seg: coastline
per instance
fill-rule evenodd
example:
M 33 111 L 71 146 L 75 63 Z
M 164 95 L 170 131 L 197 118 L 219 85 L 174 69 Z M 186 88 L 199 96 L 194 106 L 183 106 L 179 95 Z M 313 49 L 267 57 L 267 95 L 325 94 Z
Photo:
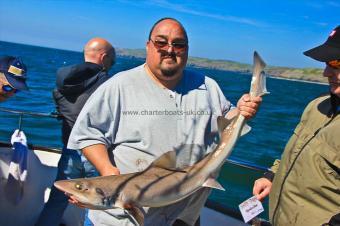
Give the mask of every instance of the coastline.
M 328 85 L 328 83 L 324 82 L 313 81 L 298 79 L 288 78 L 284 77 L 274 76 L 266 74 L 267 77 L 275 79 L 286 80 L 298 82 L 310 83 L 315 84 L 324 85 Z
M 328 82 L 319 81 L 302 79 L 297 78 L 293 78 L 277 75 L 273 75 L 266 72 L 266 69 L 265 71 L 266 77 L 276 79 L 292 81 L 299 82 L 309 83 L 313 84 L 328 85 Z M 249 70 L 245 71 L 234 70 L 222 69 L 214 67 L 204 66 L 200 66 L 192 64 L 188 65 L 191 67 L 192 67 L 204 69 L 208 69 L 217 70 L 228 72 L 235 72 L 243 75 L 247 75 L 251 76 L 252 74 L 253 73 Z M 320 73 L 320 78 L 325 78 L 321 75 Z
M 303 82 L 326 85 L 328 80 L 322 76 L 323 69 L 319 68 L 300 68 L 280 67 L 268 65 L 268 67 L 264 70 L 267 75 L 272 78 L 283 79 L 293 81 Z M 217 70 L 233 72 L 244 74 L 252 74 L 252 65 L 228 60 L 212 60 L 207 58 L 193 57 L 189 56 L 187 66 L 201 68 Z M 145 50 L 141 49 L 123 49 L 117 48 L 117 55 L 124 57 L 132 57 L 141 59 L 145 60 Z

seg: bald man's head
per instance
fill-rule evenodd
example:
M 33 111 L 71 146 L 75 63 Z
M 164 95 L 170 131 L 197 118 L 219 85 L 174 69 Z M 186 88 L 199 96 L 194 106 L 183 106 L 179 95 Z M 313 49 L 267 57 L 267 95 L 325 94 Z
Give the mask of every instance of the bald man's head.
M 115 62 L 116 54 L 115 56 L 115 51 L 112 45 L 106 40 L 102 38 L 93 38 L 85 45 L 84 50 L 84 57 L 86 62 L 90 62 L 103 66 L 104 70 L 108 71 L 112 66 Z

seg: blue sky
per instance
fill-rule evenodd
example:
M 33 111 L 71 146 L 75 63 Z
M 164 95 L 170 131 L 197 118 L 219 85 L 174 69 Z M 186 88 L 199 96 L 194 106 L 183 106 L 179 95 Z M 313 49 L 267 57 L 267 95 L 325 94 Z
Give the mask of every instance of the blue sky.
M 263 0 L 209 0 L 170 0 L 109 0 L 84 1 L 78 0 L 21 0 L 0 0 L 0 40 L 71 50 L 81 51 L 84 44 L 92 37 L 99 36 L 108 39 L 115 47 L 124 48 L 144 48 L 149 31 L 154 22 L 163 17 L 173 17 L 181 21 L 187 30 L 189 38 L 189 55 L 214 59 L 224 59 L 247 63 L 251 63 L 253 50 L 257 50 L 269 65 L 297 67 L 322 67 L 324 65 L 304 56 L 302 52 L 324 42 L 332 29 L 340 24 L 340 0 L 287 0 L 283 1 Z

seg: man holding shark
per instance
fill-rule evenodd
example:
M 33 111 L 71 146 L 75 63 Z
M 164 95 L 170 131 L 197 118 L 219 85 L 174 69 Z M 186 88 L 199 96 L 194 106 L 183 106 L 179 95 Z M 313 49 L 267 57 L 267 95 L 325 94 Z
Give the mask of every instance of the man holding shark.
M 235 107 L 226 99 L 216 82 L 205 76 L 185 69 L 188 57 L 188 39 L 186 31 L 180 22 L 172 18 L 163 18 L 155 23 L 150 32 L 146 47 L 146 63 L 133 69 L 119 73 L 104 84 L 92 95 L 82 110 L 72 131 L 68 145 L 72 149 L 82 149 L 83 153 L 96 168 L 102 176 L 133 173 L 147 169 L 151 163 L 161 155 L 173 150 L 176 155 L 176 162 L 173 168 L 161 161 L 157 161 L 157 165 L 164 164 L 170 172 L 190 166 L 202 159 L 205 155 L 215 149 L 217 145 L 217 116 L 225 116 L 228 120 L 239 114 L 250 120 L 255 114 L 262 99 L 258 97 L 251 98 L 248 94 L 242 96 Z M 156 208 L 152 207 L 143 209 L 144 225 L 194 225 L 210 192 L 210 188 L 203 188 L 186 198 L 170 205 Z M 106 210 L 90 210 L 89 217 L 95 225 L 137 225 L 136 219 L 132 217 L 124 209 L 117 208 Z M 76 196 L 69 193 L 71 202 L 80 206 L 89 207 L 78 201 Z M 205 187 L 219 186 L 212 182 Z M 96 189 L 96 193 L 106 193 L 101 189 Z M 104 199 L 104 203 L 111 203 L 112 199 Z M 77 183 L 77 188 L 82 189 L 81 185 Z M 129 210 L 129 205 L 123 207 Z

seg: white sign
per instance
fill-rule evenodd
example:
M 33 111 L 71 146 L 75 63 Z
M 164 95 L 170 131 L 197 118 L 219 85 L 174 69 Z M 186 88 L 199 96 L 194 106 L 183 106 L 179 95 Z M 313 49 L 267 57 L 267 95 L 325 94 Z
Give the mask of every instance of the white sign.
M 252 197 L 246 200 L 239 205 L 239 208 L 243 217 L 243 218 L 246 223 L 264 211 L 264 209 L 261 202 L 255 196 Z

